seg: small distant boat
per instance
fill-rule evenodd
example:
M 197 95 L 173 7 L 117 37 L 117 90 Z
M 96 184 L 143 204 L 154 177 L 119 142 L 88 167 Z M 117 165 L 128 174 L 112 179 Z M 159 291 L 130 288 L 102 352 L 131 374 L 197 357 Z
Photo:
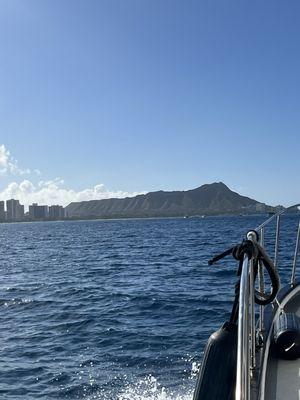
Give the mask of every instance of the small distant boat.
M 298 204 L 273 215 L 257 228 L 249 231 L 245 238 L 241 243 L 208 261 L 210 265 L 220 260 L 226 256 L 232 255 L 238 262 L 237 281 L 235 288 L 235 296 L 230 317 L 219 329 L 211 335 L 207 343 L 193 398 L 193 400 L 290 400 L 299 398 L 300 388 L 299 380 L 300 358 L 300 283 L 295 280 L 298 253 L 300 249 L 300 217 L 298 223 L 298 229 L 294 236 L 296 241 L 291 271 L 290 283 L 280 290 L 280 280 L 278 269 L 279 238 L 283 241 L 280 237 L 280 224 L 282 216 L 285 212 L 300 205 Z M 265 228 L 274 220 L 276 221 L 274 257 L 269 256 L 264 246 Z M 272 283 L 268 292 L 265 287 L 265 275 L 269 276 L 268 281 Z M 254 285 L 257 277 L 258 283 Z
M 190 217 L 187 215 L 186 214 L 183 218 L 187 219 L 188 218 Z

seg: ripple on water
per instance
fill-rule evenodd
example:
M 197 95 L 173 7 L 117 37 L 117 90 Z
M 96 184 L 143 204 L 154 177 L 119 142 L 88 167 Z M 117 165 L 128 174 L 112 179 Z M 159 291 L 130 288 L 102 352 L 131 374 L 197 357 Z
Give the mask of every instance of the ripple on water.
M 237 242 L 248 228 L 259 224 L 259 218 L 227 218 L 106 221 L 89 221 L 58 223 L 0 224 L 1 255 L 0 310 L 0 359 L 1 399 L 7 400 L 58 399 L 145 400 L 191 400 L 195 379 L 195 365 L 200 362 L 207 337 L 229 316 L 234 289 L 236 264 L 228 260 L 209 267 L 206 260 Z M 287 250 L 281 249 L 283 282 L 288 279 L 286 266 L 292 258 L 295 220 L 291 217 L 283 227 L 290 244 Z M 271 243 L 275 238 L 271 235 L 265 239 Z

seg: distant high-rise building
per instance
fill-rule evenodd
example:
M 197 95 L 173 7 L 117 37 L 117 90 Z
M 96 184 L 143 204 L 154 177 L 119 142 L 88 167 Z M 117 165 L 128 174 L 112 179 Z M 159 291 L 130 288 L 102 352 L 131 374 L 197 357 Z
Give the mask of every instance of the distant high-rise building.
M 16 220 L 18 221 L 22 221 L 24 218 L 24 205 L 19 204 L 17 207 L 16 212 Z
M 46 205 L 38 205 L 37 203 L 33 203 L 30 207 L 29 205 L 29 215 L 30 219 L 35 220 L 45 219 L 49 217 L 49 213 L 48 206 Z
M 35 219 L 36 212 L 36 208 L 38 205 L 37 203 L 33 203 L 33 204 L 29 206 L 29 215 L 30 219 Z
M 19 200 L 11 199 L 6 201 L 6 207 L 7 211 L 6 215 L 7 217 L 7 221 L 13 222 L 14 221 L 22 221 L 24 217 L 24 206 L 19 203 Z
M 5 216 L 6 218 L 4 206 L 4 201 L 0 201 L 0 220 L 1 222 L 5 221 Z
M 63 206 L 57 205 L 53 205 L 49 207 L 49 218 L 52 219 L 61 219 L 65 217 L 65 210 Z

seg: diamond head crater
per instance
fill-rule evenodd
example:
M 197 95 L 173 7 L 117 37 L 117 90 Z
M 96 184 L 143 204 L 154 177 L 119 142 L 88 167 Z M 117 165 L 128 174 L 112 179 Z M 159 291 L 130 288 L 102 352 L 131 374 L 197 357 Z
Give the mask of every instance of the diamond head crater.
M 231 190 L 222 182 L 206 184 L 194 189 L 183 191 L 157 191 L 126 198 L 116 198 L 76 202 L 70 203 L 66 208 L 66 212 L 69 218 L 75 219 L 120 218 L 146 218 L 179 217 L 190 217 L 194 216 L 198 217 L 218 215 L 239 215 L 261 213 L 274 212 L 275 208 L 266 204 L 239 194 Z

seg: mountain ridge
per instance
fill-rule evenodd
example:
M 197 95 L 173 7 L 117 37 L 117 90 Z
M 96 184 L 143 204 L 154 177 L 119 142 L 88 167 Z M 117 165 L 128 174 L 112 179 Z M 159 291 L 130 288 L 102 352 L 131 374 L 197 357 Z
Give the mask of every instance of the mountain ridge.
M 78 202 L 72 202 L 66 208 L 67 213 L 69 218 L 134 218 L 157 217 L 178 217 L 200 215 L 239 214 L 244 213 L 264 212 L 271 207 L 248 197 L 239 194 L 231 190 L 222 182 L 216 182 L 209 184 L 205 184 L 197 188 L 184 191 L 164 191 L 162 190 L 138 195 L 133 197 L 93 200 Z

